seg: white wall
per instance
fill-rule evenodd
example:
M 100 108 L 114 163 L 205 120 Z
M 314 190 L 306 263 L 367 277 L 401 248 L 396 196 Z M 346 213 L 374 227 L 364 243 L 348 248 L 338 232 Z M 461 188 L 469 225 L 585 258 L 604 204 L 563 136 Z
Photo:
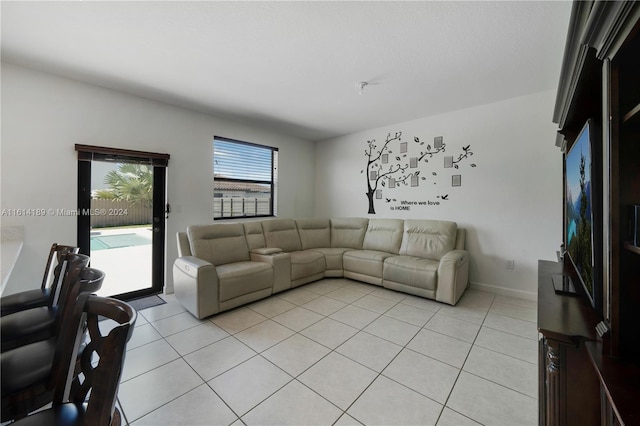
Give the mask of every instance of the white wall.
M 216 135 L 272 146 L 279 148 L 279 185 L 278 214 L 284 217 L 313 216 L 314 143 L 237 122 L 223 119 L 9 64 L 2 64 L 1 155 L 1 190 L 0 209 L 36 208 L 77 209 L 77 160 L 74 143 L 167 153 L 171 156 L 168 169 L 167 198 L 172 207 L 172 213 L 167 223 L 167 291 L 172 292 L 171 266 L 177 255 L 175 233 L 190 224 L 212 222 L 212 138 Z M 25 235 L 24 247 L 4 294 L 39 286 L 49 248 L 53 242 L 76 244 L 76 217 L 1 217 L 3 225 L 23 225 Z
M 2 116 L 0 156 L 0 208 L 76 208 L 76 143 L 169 153 L 171 157 L 168 173 L 168 200 L 174 209 L 167 224 L 167 288 L 172 291 L 171 266 L 177 254 L 174 241 L 174 233 L 192 223 L 211 223 L 211 141 L 214 134 L 279 147 L 280 184 L 278 210 L 280 217 L 341 216 L 453 219 L 468 230 L 467 247 L 471 254 L 471 284 L 509 294 L 534 295 L 537 287 L 537 258 L 553 259 L 562 239 L 562 164 L 560 151 L 554 146 L 555 126 L 551 121 L 555 93 L 551 91 L 344 136 L 315 144 L 270 131 L 113 91 L 9 64 L 2 64 Z M 448 155 L 457 155 L 463 146 L 471 145 L 472 161 L 461 162 L 462 187 L 450 187 L 451 169 L 443 169 L 441 155 L 420 167 L 422 175 L 429 179 L 418 188 L 401 188 L 383 193 L 398 202 L 376 201 L 377 215 L 367 215 L 366 183 L 364 174 L 366 141 L 375 138 L 380 144 L 388 133 L 402 132 L 411 149 L 414 135 L 432 145 L 434 136 L 444 136 Z M 25 226 L 25 246 L 4 294 L 38 286 L 48 248 L 53 241 L 72 243 L 76 242 L 76 219 L 72 217 L 1 217 L 2 225 Z M 402 201 L 440 201 L 439 206 L 411 206 L 409 211 L 390 211 Z M 515 270 L 505 270 L 506 259 L 515 259 Z M 448 201 L 436 198 L 449 193 Z
M 320 142 L 316 145 L 315 216 L 354 216 L 376 218 L 423 218 L 455 221 L 468 231 L 466 245 L 471 257 L 470 278 L 473 286 L 500 293 L 533 298 L 537 292 L 537 259 L 553 259 L 562 241 L 562 155 L 554 145 L 556 128 L 551 119 L 555 93 L 550 91 L 361 132 Z M 386 135 L 402 131 L 402 141 L 408 141 L 410 155 L 432 143 L 435 136 L 443 136 L 447 152 L 435 156 L 428 164 L 422 163 L 419 169 L 427 181 L 420 181 L 419 187 L 383 188 L 383 200 L 376 200 L 376 214 L 368 215 L 366 172 L 367 159 L 365 152 L 368 140 L 375 139 L 379 148 L 383 145 Z M 458 170 L 444 167 L 443 155 L 459 155 L 468 144 L 474 155 L 461 162 Z M 439 202 L 439 205 L 412 205 L 409 210 L 393 210 L 403 201 Z M 451 174 L 461 174 L 463 186 L 451 187 Z M 506 258 L 515 260 L 515 270 L 506 269 Z M 426 144 L 421 146 L 413 141 L 415 135 Z M 437 197 L 448 194 L 448 201 Z M 397 199 L 388 204 L 386 198 Z M 394 157 L 399 151 L 395 144 Z

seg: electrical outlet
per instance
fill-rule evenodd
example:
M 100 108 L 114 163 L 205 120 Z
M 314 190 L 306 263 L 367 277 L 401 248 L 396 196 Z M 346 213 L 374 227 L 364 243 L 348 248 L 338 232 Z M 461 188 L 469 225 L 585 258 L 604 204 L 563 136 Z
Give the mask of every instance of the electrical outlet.
M 515 263 L 513 259 L 507 259 L 506 262 L 506 269 L 515 269 Z

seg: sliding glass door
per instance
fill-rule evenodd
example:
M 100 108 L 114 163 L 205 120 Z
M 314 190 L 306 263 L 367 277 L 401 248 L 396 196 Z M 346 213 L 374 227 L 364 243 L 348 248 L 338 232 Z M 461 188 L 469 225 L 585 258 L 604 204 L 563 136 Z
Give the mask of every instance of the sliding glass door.
M 161 292 L 164 286 L 165 232 L 166 211 L 165 186 L 168 155 L 77 145 L 78 157 L 78 244 L 81 253 L 91 256 L 91 266 L 104 271 L 106 275 L 104 283 L 98 294 L 128 300 Z

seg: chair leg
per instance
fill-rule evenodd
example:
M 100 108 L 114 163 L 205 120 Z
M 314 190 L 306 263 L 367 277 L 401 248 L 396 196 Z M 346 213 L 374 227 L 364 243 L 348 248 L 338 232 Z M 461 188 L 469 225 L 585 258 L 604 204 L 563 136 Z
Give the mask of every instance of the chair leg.
M 114 409 L 113 415 L 110 424 L 110 426 L 121 426 L 121 418 L 120 411 L 117 406 Z
M 118 396 L 116 396 L 116 411 L 120 410 L 119 411 L 119 416 L 124 420 L 124 424 L 125 426 L 129 426 L 130 423 L 129 423 L 121 403 Z M 115 413 L 114 416 L 115 418 Z

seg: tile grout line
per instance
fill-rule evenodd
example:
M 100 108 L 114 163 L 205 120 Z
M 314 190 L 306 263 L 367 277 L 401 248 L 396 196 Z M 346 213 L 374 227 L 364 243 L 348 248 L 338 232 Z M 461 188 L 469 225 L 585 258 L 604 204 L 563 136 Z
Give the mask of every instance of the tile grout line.
M 239 364 L 232 367 L 217 375 L 210 380 L 205 380 L 189 363 L 185 360 L 183 355 L 176 351 L 179 355 L 179 359 L 182 359 L 197 376 L 201 379 L 203 383 L 200 384 L 193 388 L 188 390 L 182 394 L 177 396 L 166 403 L 164 405 L 176 400 L 197 388 L 200 386 L 205 385 L 211 389 L 214 393 L 231 411 L 236 417 L 236 421 L 240 421 L 244 423 L 242 420 L 241 416 L 239 416 L 233 408 L 212 388 L 209 384 L 210 381 L 216 378 L 238 366 L 256 357 L 257 356 L 261 356 L 261 357 L 269 362 L 272 362 L 260 354 L 263 352 L 257 352 L 252 348 L 247 345 L 235 336 L 235 335 L 252 327 L 267 321 L 271 319 L 271 318 L 265 316 L 265 319 L 256 324 L 253 325 L 238 331 L 232 334 L 227 331 L 223 329 L 224 331 L 228 333 L 229 334 L 225 338 L 221 339 L 195 351 L 189 353 L 197 352 L 196 351 L 212 345 L 225 339 L 232 337 L 237 341 L 247 347 L 255 353 L 252 357 L 244 361 Z M 163 341 L 164 339 L 166 343 L 175 350 L 175 349 L 165 338 L 169 336 L 164 336 L 154 327 L 152 323 L 147 317 L 143 315 L 147 322 L 149 324 L 157 331 Z M 155 370 L 172 362 L 177 360 L 178 358 L 175 359 L 170 361 L 154 368 L 148 371 L 137 376 L 135 376 L 127 380 L 128 381 L 154 370 Z M 137 421 L 145 416 L 150 414 L 155 411 L 162 407 L 158 407 L 133 420 L 133 421 Z M 166 319 L 180 314 L 187 311 L 183 311 L 169 316 L 158 319 L 158 321 L 162 319 Z M 282 387 L 286 386 L 286 384 L 280 388 L 276 391 L 268 395 L 264 400 L 265 400 L 271 397 L 275 392 L 279 391 Z M 252 309 L 248 306 L 247 307 L 247 308 L 252 310 L 252 311 L 264 316 L 263 314 Z M 298 379 L 294 376 L 287 384 L 294 380 Z M 276 343 L 270 347 L 265 349 L 265 351 L 278 344 Z M 123 415 L 126 419 L 126 417 L 124 414 L 124 409 L 121 404 Z M 299 381 L 298 381 L 299 383 L 308 388 L 305 384 Z M 190 327 L 182 331 L 185 331 L 194 327 Z M 252 409 L 248 411 L 245 415 L 249 412 L 254 408 L 256 407 L 252 407 Z M 281 370 L 282 370 L 279 366 L 275 366 Z M 327 399 L 318 394 L 321 397 L 326 400 Z M 312 390 L 314 389 L 309 389 L 311 390 L 317 394 L 318 393 Z M 330 402 L 332 401 L 327 401 L 330 403 L 334 405 L 336 405 Z M 328 318 L 328 315 L 323 317 Z M 304 371 L 299 374 L 303 374 L 305 370 Z M 320 343 L 313 341 L 316 343 L 320 344 Z M 325 357 L 330 353 L 332 352 L 329 352 Z M 214 322 L 211 320 L 207 320 L 209 321 Z M 284 373 L 288 374 L 286 371 Z M 340 408 L 336 406 L 339 410 Z M 217 326 L 215 323 L 213 324 Z M 341 288 L 344 287 L 343 285 Z M 345 305 L 348 306 L 349 304 Z M 323 358 L 320 359 L 324 359 L 324 356 Z M 258 403 L 256 406 L 259 405 Z M 283 300 L 285 299 L 280 299 Z M 300 305 L 295 305 L 298 306 Z M 293 332 L 296 333 L 298 332 Z M 176 334 L 178 333 L 173 333 Z M 319 359 L 318 362 L 320 361 Z M 261 403 L 264 401 L 260 402 Z
M 329 355 L 334 352 L 339 355 L 345 357 L 351 361 L 355 362 L 364 367 L 370 370 L 370 368 L 362 364 L 357 361 L 343 355 L 336 351 L 336 349 L 348 341 L 354 336 L 360 332 L 363 332 L 373 336 L 377 337 L 390 343 L 397 344 L 381 337 L 372 334 L 365 331 L 364 330 L 367 326 L 374 322 L 381 317 L 385 315 L 385 313 L 389 311 L 401 303 L 404 298 L 397 301 L 391 306 L 382 313 L 380 313 L 352 304 L 368 295 L 369 295 L 374 291 L 366 293 L 361 297 L 355 300 L 350 303 L 348 303 L 342 308 L 337 311 L 330 314 L 331 315 L 327 315 L 319 314 L 325 317 L 321 319 L 315 323 L 322 321 L 322 319 L 328 318 L 341 323 L 350 327 L 356 328 L 358 330 L 355 334 L 337 346 L 333 349 L 304 335 L 300 335 L 330 350 L 325 356 L 324 356 L 294 377 L 290 380 L 287 384 L 294 380 L 295 380 L 315 393 L 336 407 L 343 412 L 343 415 L 346 414 L 346 410 L 343 410 L 332 402 L 328 400 L 323 396 L 319 394 L 314 390 L 310 388 L 304 383 L 299 380 L 298 381 L 298 377 L 318 363 L 323 359 L 324 359 Z M 260 356 L 264 359 L 271 363 L 276 367 L 281 370 L 281 368 L 271 362 L 269 359 L 262 356 L 262 353 L 282 342 L 275 343 L 275 344 L 267 348 L 260 352 L 257 352 L 252 348 L 245 343 L 239 339 L 234 335 L 238 334 L 255 326 L 263 323 L 268 320 L 272 320 L 273 317 L 266 317 L 265 315 L 265 319 L 256 324 L 238 331 L 232 334 L 223 329 L 223 330 L 229 334 L 229 335 L 225 337 L 202 348 L 196 350 L 196 351 L 212 345 L 221 341 L 229 337 L 234 337 L 237 341 L 246 346 L 257 354 L 235 366 L 230 368 L 219 374 L 210 380 L 205 380 L 200 374 L 196 372 L 190 364 L 185 360 L 183 355 L 176 351 L 181 359 L 186 363 L 203 382 L 203 384 L 207 385 L 225 404 L 234 414 L 238 419 L 242 421 L 241 418 L 228 404 L 209 384 L 210 381 L 233 369 L 242 364 L 243 364 L 251 359 L 255 358 L 256 356 Z M 361 328 L 357 328 L 349 324 L 344 323 L 336 319 L 330 318 L 330 316 L 343 309 L 348 306 L 355 306 L 362 309 L 378 314 L 378 316 L 373 320 L 366 325 Z M 145 317 L 150 325 L 158 332 L 160 336 L 171 348 L 175 350 L 175 348 L 165 339 L 172 335 L 163 336 L 153 325 L 149 320 Z M 398 353 L 392 359 L 385 368 L 390 364 L 409 343 L 418 332 L 424 327 L 423 325 L 416 333 Z M 380 372 L 368 386 L 358 396 L 354 401 L 355 402 L 364 392 L 382 373 Z M 181 397 L 195 389 L 201 385 L 199 385 L 194 388 L 189 390 L 168 402 L 170 402 Z M 170 363 L 177 360 L 178 358 L 175 359 L 156 367 L 149 371 L 152 371 Z M 280 388 L 266 397 L 261 403 L 270 398 L 274 394 L 285 386 L 286 384 Z M 134 421 L 139 419 L 145 416 L 158 409 L 158 408 L 146 413 L 142 416 L 134 420 Z M 259 312 L 254 310 L 249 306 L 246 307 L 252 311 L 264 316 L 264 315 Z M 181 314 L 182 312 L 169 316 L 158 320 L 169 318 Z M 148 371 L 142 374 L 133 377 L 127 380 L 128 381 L 134 378 L 142 375 L 148 373 Z M 296 308 L 294 307 L 281 313 L 285 313 Z M 299 331 L 302 331 L 307 328 L 311 327 L 314 324 L 312 324 Z M 300 334 L 300 332 L 289 329 L 296 334 Z M 406 323 L 404 324 L 414 325 L 401 320 L 397 320 Z M 194 327 L 190 327 L 182 331 L 185 331 Z M 296 305 L 296 307 L 300 307 L 302 305 Z M 339 301 L 344 302 L 338 299 L 333 299 Z M 285 339 L 286 340 L 293 336 L 293 335 Z M 352 402 L 347 409 L 353 404 Z M 251 411 L 254 407 L 245 414 Z M 383 300 L 389 300 L 388 298 Z M 283 370 L 287 375 L 287 372 Z M 399 384 L 405 387 L 405 385 Z M 424 396 L 428 398 L 425 394 Z M 181 333 L 179 332 L 174 334 Z M 194 351 L 189 353 L 196 352 Z M 344 288 L 344 286 L 340 288 Z M 335 290 L 339 290 L 339 288 Z M 283 300 L 285 299 L 279 298 Z M 413 389 L 407 388 L 411 390 Z M 340 419 L 338 418 L 336 421 Z M 286 327 L 285 325 L 282 326 Z
M 205 346 L 201 348 L 184 355 L 180 354 L 166 338 L 172 335 L 164 336 L 154 327 L 152 322 L 147 318 L 145 317 L 149 324 L 157 331 L 163 341 L 164 340 L 180 357 L 170 361 L 154 368 L 148 371 L 137 376 L 135 376 L 127 380 L 128 381 L 154 370 L 155 370 L 179 359 L 181 359 L 203 382 L 194 387 L 177 396 L 164 404 L 165 405 L 178 399 L 201 386 L 204 385 L 210 388 L 214 393 L 233 413 L 237 418 L 238 421 L 240 418 L 232 408 L 228 404 L 208 383 L 209 381 L 205 380 L 191 365 L 184 357 L 199 350 L 231 337 L 235 337 L 234 335 L 229 333 L 225 330 L 221 328 L 224 331 L 229 335 L 217 341 Z M 148 415 L 162 407 L 158 407 L 133 420 L 136 421 Z M 252 348 L 248 347 L 245 343 L 236 338 L 235 340 L 246 346 L 251 350 L 255 352 Z M 161 319 L 165 319 L 181 314 L 182 312 L 175 314 Z M 225 373 L 232 369 L 236 367 L 234 366 L 223 372 L 218 375 L 218 376 Z M 189 327 L 185 329 L 180 332 L 173 334 L 177 334 L 195 327 Z M 248 359 L 242 362 L 245 362 L 260 354 L 256 353 L 255 355 Z M 153 342 L 150 342 L 141 346 L 141 347 L 146 345 Z M 203 323 L 211 320 L 201 321 Z M 124 407 L 123 409 L 123 416 L 124 414 Z
M 317 395 L 321 398 L 337 408 L 341 413 L 334 423 L 338 421 L 347 412 L 310 387 L 303 382 L 299 380 L 299 377 L 326 358 L 331 354 L 335 352 L 335 350 L 358 333 L 361 329 L 345 341 L 333 349 L 300 333 L 307 329 L 325 319 L 331 319 L 345 325 L 352 327 L 351 325 L 343 323 L 330 317 L 330 316 L 352 304 L 354 302 L 361 299 L 357 299 L 350 303 L 343 302 L 342 300 L 335 299 L 331 299 L 336 300 L 347 304 L 345 306 L 328 315 L 321 314 L 316 312 L 318 314 L 323 316 L 323 318 L 306 327 L 299 331 L 292 330 L 295 336 L 297 334 L 308 339 L 315 343 L 324 347 L 329 350 L 329 352 L 303 370 L 295 376 L 292 376 L 292 380 L 267 396 L 259 403 L 257 404 L 244 414 L 245 415 L 270 398 L 283 388 L 293 381 L 295 381 Z M 281 341 L 259 353 L 260 356 L 272 364 L 277 368 L 283 371 L 287 374 L 291 376 L 288 372 L 284 370 L 262 355 L 262 353 L 277 345 L 283 341 Z M 237 418 L 245 424 L 241 417 Z M 368 294 L 365 294 L 361 297 L 365 297 Z M 335 290 L 346 287 L 343 286 Z M 338 355 L 345 356 L 337 352 Z M 301 307 L 301 304 L 296 306 Z M 293 335 L 289 337 L 290 339 Z
M 495 300 L 495 295 L 491 298 L 491 303 L 484 316 L 482 323 L 476 334 L 469 350 L 466 355 L 464 360 L 461 366 L 458 371 L 458 373 L 448 394 L 443 405 L 443 408 L 435 424 L 440 420 L 445 408 L 448 408 L 465 417 L 470 419 L 475 422 L 478 423 L 476 420 L 456 411 L 447 406 L 452 393 L 458 381 L 470 354 L 474 346 L 478 336 L 481 330 L 485 320 L 492 307 Z
M 181 331 L 164 336 L 156 328 L 152 323 L 160 320 L 167 319 L 185 312 L 179 312 L 154 321 L 149 321 L 148 318 L 144 317 L 151 326 L 170 347 L 175 350 L 179 357 L 175 359 L 156 367 L 148 371 L 153 371 L 178 359 L 182 359 L 202 381 L 202 383 L 174 398 L 168 403 L 180 398 L 203 384 L 207 385 L 214 393 L 236 417 L 236 421 L 244 422 L 241 417 L 229 405 L 211 386 L 208 381 L 203 378 L 185 359 L 186 356 L 219 342 L 230 337 L 234 337 L 236 341 L 241 343 L 256 354 L 238 364 L 218 374 L 213 378 L 218 377 L 256 357 L 259 356 L 292 378 L 283 385 L 267 396 L 248 410 L 243 415 L 247 414 L 281 390 L 292 382 L 296 381 L 319 396 L 332 405 L 338 408 L 342 414 L 338 417 L 334 423 L 339 421 L 347 412 L 362 396 L 381 375 L 392 381 L 431 400 L 432 400 L 443 407 L 438 416 L 438 422 L 448 404 L 449 399 L 472 350 L 483 327 L 520 337 L 520 336 L 485 325 L 487 317 L 496 301 L 496 295 L 493 295 L 492 301 L 489 307 L 485 312 L 481 323 L 472 343 L 435 330 L 431 330 L 426 327 L 440 310 L 434 311 L 424 308 L 414 306 L 410 304 L 404 304 L 420 310 L 430 312 L 431 316 L 412 336 L 380 371 L 376 371 L 356 360 L 351 359 L 349 356 L 342 354 L 336 350 L 362 332 L 396 345 L 396 343 L 366 331 L 365 329 L 383 316 L 409 325 L 417 327 L 417 325 L 402 319 L 396 318 L 386 314 L 393 309 L 402 304 L 407 298 L 406 296 L 396 301 L 373 294 L 375 289 L 348 303 L 342 300 L 333 298 L 326 295 L 332 292 L 339 290 L 348 286 L 348 282 L 324 294 L 317 293 L 312 290 L 307 290 L 318 296 L 311 300 L 301 304 L 291 302 L 276 295 L 272 295 L 295 306 L 276 315 L 269 317 L 266 316 L 248 306 L 247 308 L 258 314 L 265 316 L 265 319 L 251 326 L 235 332 L 233 334 L 213 322 L 213 319 L 206 320 L 218 327 L 228 335 L 202 348 L 201 347 L 183 355 L 166 339 L 169 337 L 181 333 L 204 323 L 196 324 Z M 393 379 L 383 375 L 383 371 L 406 349 L 437 361 L 441 361 L 408 348 L 408 346 L 422 330 L 426 330 L 467 343 L 471 344 L 469 351 L 466 355 L 461 367 L 458 369 L 458 373 L 443 405 L 423 394 L 414 390 L 402 383 L 400 383 Z M 375 372 L 376 376 L 358 395 L 344 410 L 315 391 L 299 380 L 300 376 L 334 352 L 339 355 L 347 359 Z M 327 348 L 329 352 L 295 376 L 293 376 L 264 356 L 263 353 L 297 334 L 308 339 L 315 343 Z M 292 335 L 258 352 L 235 336 L 239 333 L 264 322 L 270 319 L 275 323 L 293 332 Z M 330 348 L 319 342 L 300 333 L 301 332 L 327 318 L 358 330 L 354 334 L 339 344 L 334 348 Z M 278 316 L 299 307 L 307 310 L 310 312 L 321 315 L 322 318 L 308 325 L 304 328 L 298 331 L 292 329 L 285 325 L 273 319 Z M 371 312 L 376 314 L 376 317 L 362 326 L 355 327 L 352 325 L 331 317 L 331 316 L 344 309 L 349 306 L 351 306 Z M 303 305 L 324 296 L 344 303 L 345 306 L 327 315 L 303 307 Z M 360 306 L 353 304 L 369 295 L 378 298 L 394 303 L 383 312 L 374 311 L 369 308 Z M 526 396 L 532 398 L 528 395 L 472 373 L 468 373 L 490 382 Z M 443 315 L 473 324 L 476 324 L 456 316 L 450 316 L 443 312 Z M 133 420 L 136 421 L 162 407 L 158 407 Z M 518 319 L 524 321 L 520 318 L 513 317 L 509 315 L 502 315 L 506 317 Z M 128 424 L 122 405 L 121 406 L 125 420 Z M 499 353 L 491 349 L 478 346 L 493 352 Z M 468 418 L 467 416 L 454 410 L 451 410 L 461 415 Z M 472 307 L 466 307 L 475 310 L 482 310 Z M 139 375 L 126 380 L 128 381 L 141 375 Z M 351 289 L 349 290 L 360 292 L 359 290 Z M 359 420 L 354 418 L 357 422 L 361 423 Z M 520 361 L 528 362 L 525 359 Z M 509 302 L 499 302 L 503 304 Z M 510 306 L 520 306 L 514 304 Z M 498 316 L 503 314 L 496 313 Z M 521 359 L 512 357 L 517 360 Z M 501 355 L 510 356 L 505 354 Z
M 246 414 L 252 410 L 260 404 L 265 401 L 271 397 L 285 386 L 295 380 L 297 382 L 311 391 L 341 411 L 342 414 L 337 418 L 334 424 L 339 421 L 342 416 L 347 415 L 347 411 L 358 399 L 381 374 L 381 372 L 375 377 L 372 381 L 356 398 L 347 408 L 343 410 L 343 409 L 313 389 L 311 388 L 303 382 L 299 380 L 299 377 L 333 353 L 335 353 L 340 356 L 344 357 L 349 360 L 363 366 L 363 367 L 375 372 L 376 371 L 371 369 L 371 368 L 336 351 L 338 348 L 350 340 L 356 335 L 360 332 L 364 332 L 370 334 L 364 331 L 366 327 L 377 320 L 394 307 L 401 303 L 402 299 L 396 302 L 391 306 L 383 313 L 380 313 L 352 304 L 372 293 L 373 291 L 363 295 L 363 296 L 348 303 L 338 299 L 333 299 L 347 304 L 338 310 L 328 315 L 320 314 L 325 317 L 308 326 L 299 331 L 293 330 L 295 334 L 298 334 L 308 339 L 317 344 L 329 349 L 329 352 L 302 371 L 298 374 L 290 381 L 286 384 L 274 392 L 269 395 L 262 401 L 251 409 Z M 327 318 L 341 323 L 345 325 L 356 329 L 358 331 L 356 333 L 334 348 L 327 347 L 327 346 L 313 339 L 300 333 L 314 324 L 315 324 Z M 349 306 L 353 306 L 378 314 L 378 316 L 374 319 L 361 328 L 356 328 L 351 325 L 330 317 L 337 312 Z M 266 349 L 259 354 L 265 359 L 279 369 L 282 370 L 280 367 L 273 363 L 267 358 L 261 355 L 264 352 L 273 347 L 277 345 L 282 342 L 279 342 Z M 362 423 L 360 421 L 354 418 L 358 423 Z M 242 421 L 242 417 L 238 419 Z M 395 357 L 394 358 L 389 362 L 392 362 Z M 287 372 L 283 370 L 287 375 Z M 381 338 L 386 341 L 388 340 Z M 297 305 L 300 307 L 302 305 Z M 379 336 L 374 336 L 379 338 Z
M 377 320 L 394 307 L 401 303 L 401 301 L 398 301 L 383 313 L 379 313 L 377 317 L 373 320 L 361 328 L 353 335 L 340 344 L 334 348 L 330 350 L 331 351 L 311 366 L 306 369 L 297 376 L 296 378 L 303 374 L 311 368 L 322 360 L 329 356 L 331 353 L 335 353 L 340 356 L 344 357 L 351 361 L 356 363 L 378 374 L 375 377 L 358 395 L 344 410 L 326 398 L 307 386 L 305 383 L 298 381 L 303 385 L 313 391 L 321 397 L 331 403 L 339 409 L 342 413 L 331 425 L 335 425 L 343 416 L 348 415 L 359 423 L 365 425 L 360 420 L 354 417 L 347 413 L 347 412 L 355 403 L 378 378 L 382 373 L 383 370 L 398 356 L 402 349 L 398 352 L 380 372 L 378 372 L 365 365 L 342 354 L 335 349 L 337 349 L 346 343 L 359 333 L 362 332 L 369 334 L 364 329 Z M 346 305 L 343 309 L 348 306 L 352 306 L 353 302 Z M 382 339 L 389 342 L 389 341 L 378 336 L 374 336 Z M 365 308 L 361 308 L 370 311 L 368 312 L 373 312 Z M 325 316 L 325 318 L 329 318 L 329 316 Z M 355 301 L 360 300 L 359 298 Z M 348 323 L 344 325 L 349 325 Z M 393 341 L 389 343 L 394 343 Z M 322 343 L 316 342 L 320 344 Z

